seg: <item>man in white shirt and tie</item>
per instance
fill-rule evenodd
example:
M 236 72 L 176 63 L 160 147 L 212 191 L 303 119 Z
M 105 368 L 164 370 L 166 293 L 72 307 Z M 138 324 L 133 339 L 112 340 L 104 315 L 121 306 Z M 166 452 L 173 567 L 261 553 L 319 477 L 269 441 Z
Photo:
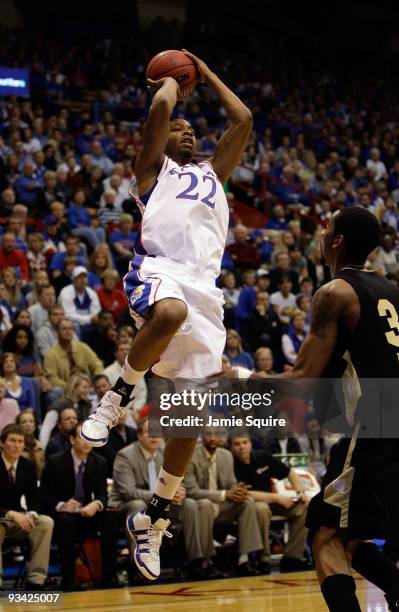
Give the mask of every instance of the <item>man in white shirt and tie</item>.
M 76 590 L 78 586 L 74 578 L 76 552 L 75 544 L 78 539 L 93 535 L 100 538 L 102 558 L 102 573 L 101 586 L 105 588 L 118 586 L 116 575 L 116 569 L 118 525 L 118 513 L 107 511 L 107 465 L 105 459 L 91 452 L 92 448 L 79 436 L 80 425 L 76 425 L 69 433 L 71 448 L 49 456 L 42 472 L 40 490 L 44 505 L 55 519 L 55 533 L 59 549 L 62 580 L 62 590 L 67 591 Z
M 39 493 L 34 463 L 21 456 L 25 443 L 23 430 L 19 425 L 9 424 L 2 430 L 0 438 L 1 449 L 0 468 L 0 590 L 2 586 L 2 558 L 1 551 L 3 543 L 5 537 L 22 538 L 28 538 L 30 545 L 30 559 L 25 586 L 26 590 L 32 591 L 43 591 L 48 570 L 50 547 L 54 523 L 51 517 L 41 514 L 40 509 Z M 21 507 L 21 496 L 25 496 L 26 508 Z

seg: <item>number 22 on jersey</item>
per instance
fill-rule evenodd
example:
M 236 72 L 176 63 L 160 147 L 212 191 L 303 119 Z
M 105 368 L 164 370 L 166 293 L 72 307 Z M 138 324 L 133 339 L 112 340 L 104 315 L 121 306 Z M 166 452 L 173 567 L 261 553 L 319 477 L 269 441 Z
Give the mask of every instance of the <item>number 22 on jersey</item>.
M 198 177 L 191 171 L 179 172 L 176 170 L 172 170 L 169 174 L 176 174 L 180 180 L 181 178 L 186 176 L 190 178 L 190 183 L 187 188 L 180 192 L 176 197 L 176 199 L 198 200 L 200 195 L 197 190 L 198 184 Z M 203 183 L 209 187 L 209 192 L 199 200 L 213 209 L 215 208 L 215 202 L 213 199 L 216 193 L 216 187 L 217 189 L 216 181 L 211 172 L 209 172 L 202 176 Z

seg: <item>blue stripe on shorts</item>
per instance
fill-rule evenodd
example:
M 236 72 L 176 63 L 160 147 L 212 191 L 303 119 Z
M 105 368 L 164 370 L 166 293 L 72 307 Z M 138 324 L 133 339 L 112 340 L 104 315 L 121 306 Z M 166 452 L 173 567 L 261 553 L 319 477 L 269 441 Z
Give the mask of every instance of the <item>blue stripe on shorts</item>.
M 152 285 L 152 283 L 143 281 L 140 277 L 140 267 L 145 258 L 143 255 L 136 255 L 132 260 L 130 264 L 130 271 L 124 276 L 124 287 L 130 310 L 134 311 L 138 315 L 145 316 L 145 312 L 149 307 L 149 301 Z

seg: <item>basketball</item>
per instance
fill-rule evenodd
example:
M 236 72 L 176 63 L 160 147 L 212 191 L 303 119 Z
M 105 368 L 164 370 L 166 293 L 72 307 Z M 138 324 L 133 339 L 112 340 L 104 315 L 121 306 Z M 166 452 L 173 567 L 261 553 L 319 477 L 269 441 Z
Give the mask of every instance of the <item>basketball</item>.
M 172 77 L 178 82 L 182 95 L 191 93 L 197 82 L 197 71 L 196 67 L 191 59 L 181 51 L 177 50 L 166 50 L 154 56 L 147 66 L 146 77 L 155 80 L 167 77 Z

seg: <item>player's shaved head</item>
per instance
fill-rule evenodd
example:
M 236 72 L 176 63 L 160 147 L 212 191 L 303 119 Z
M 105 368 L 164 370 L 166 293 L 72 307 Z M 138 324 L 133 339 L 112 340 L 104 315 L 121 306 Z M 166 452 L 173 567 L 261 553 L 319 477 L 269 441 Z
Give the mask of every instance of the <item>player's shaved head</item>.
M 381 227 L 379 222 L 373 213 L 361 206 L 352 206 L 335 212 L 331 218 L 328 225 L 322 232 L 321 245 L 321 252 L 327 264 L 332 265 L 335 260 L 339 259 L 341 263 L 363 264 L 371 252 L 378 246 L 381 236 Z
M 341 210 L 334 215 L 334 235 L 342 234 L 344 238 L 345 247 L 348 254 L 352 259 L 356 259 L 363 263 L 367 257 L 379 244 L 381 237 L 381 226 L 378 220 L 374 214 L 368 210 L 360 206 L 352 206 Z

